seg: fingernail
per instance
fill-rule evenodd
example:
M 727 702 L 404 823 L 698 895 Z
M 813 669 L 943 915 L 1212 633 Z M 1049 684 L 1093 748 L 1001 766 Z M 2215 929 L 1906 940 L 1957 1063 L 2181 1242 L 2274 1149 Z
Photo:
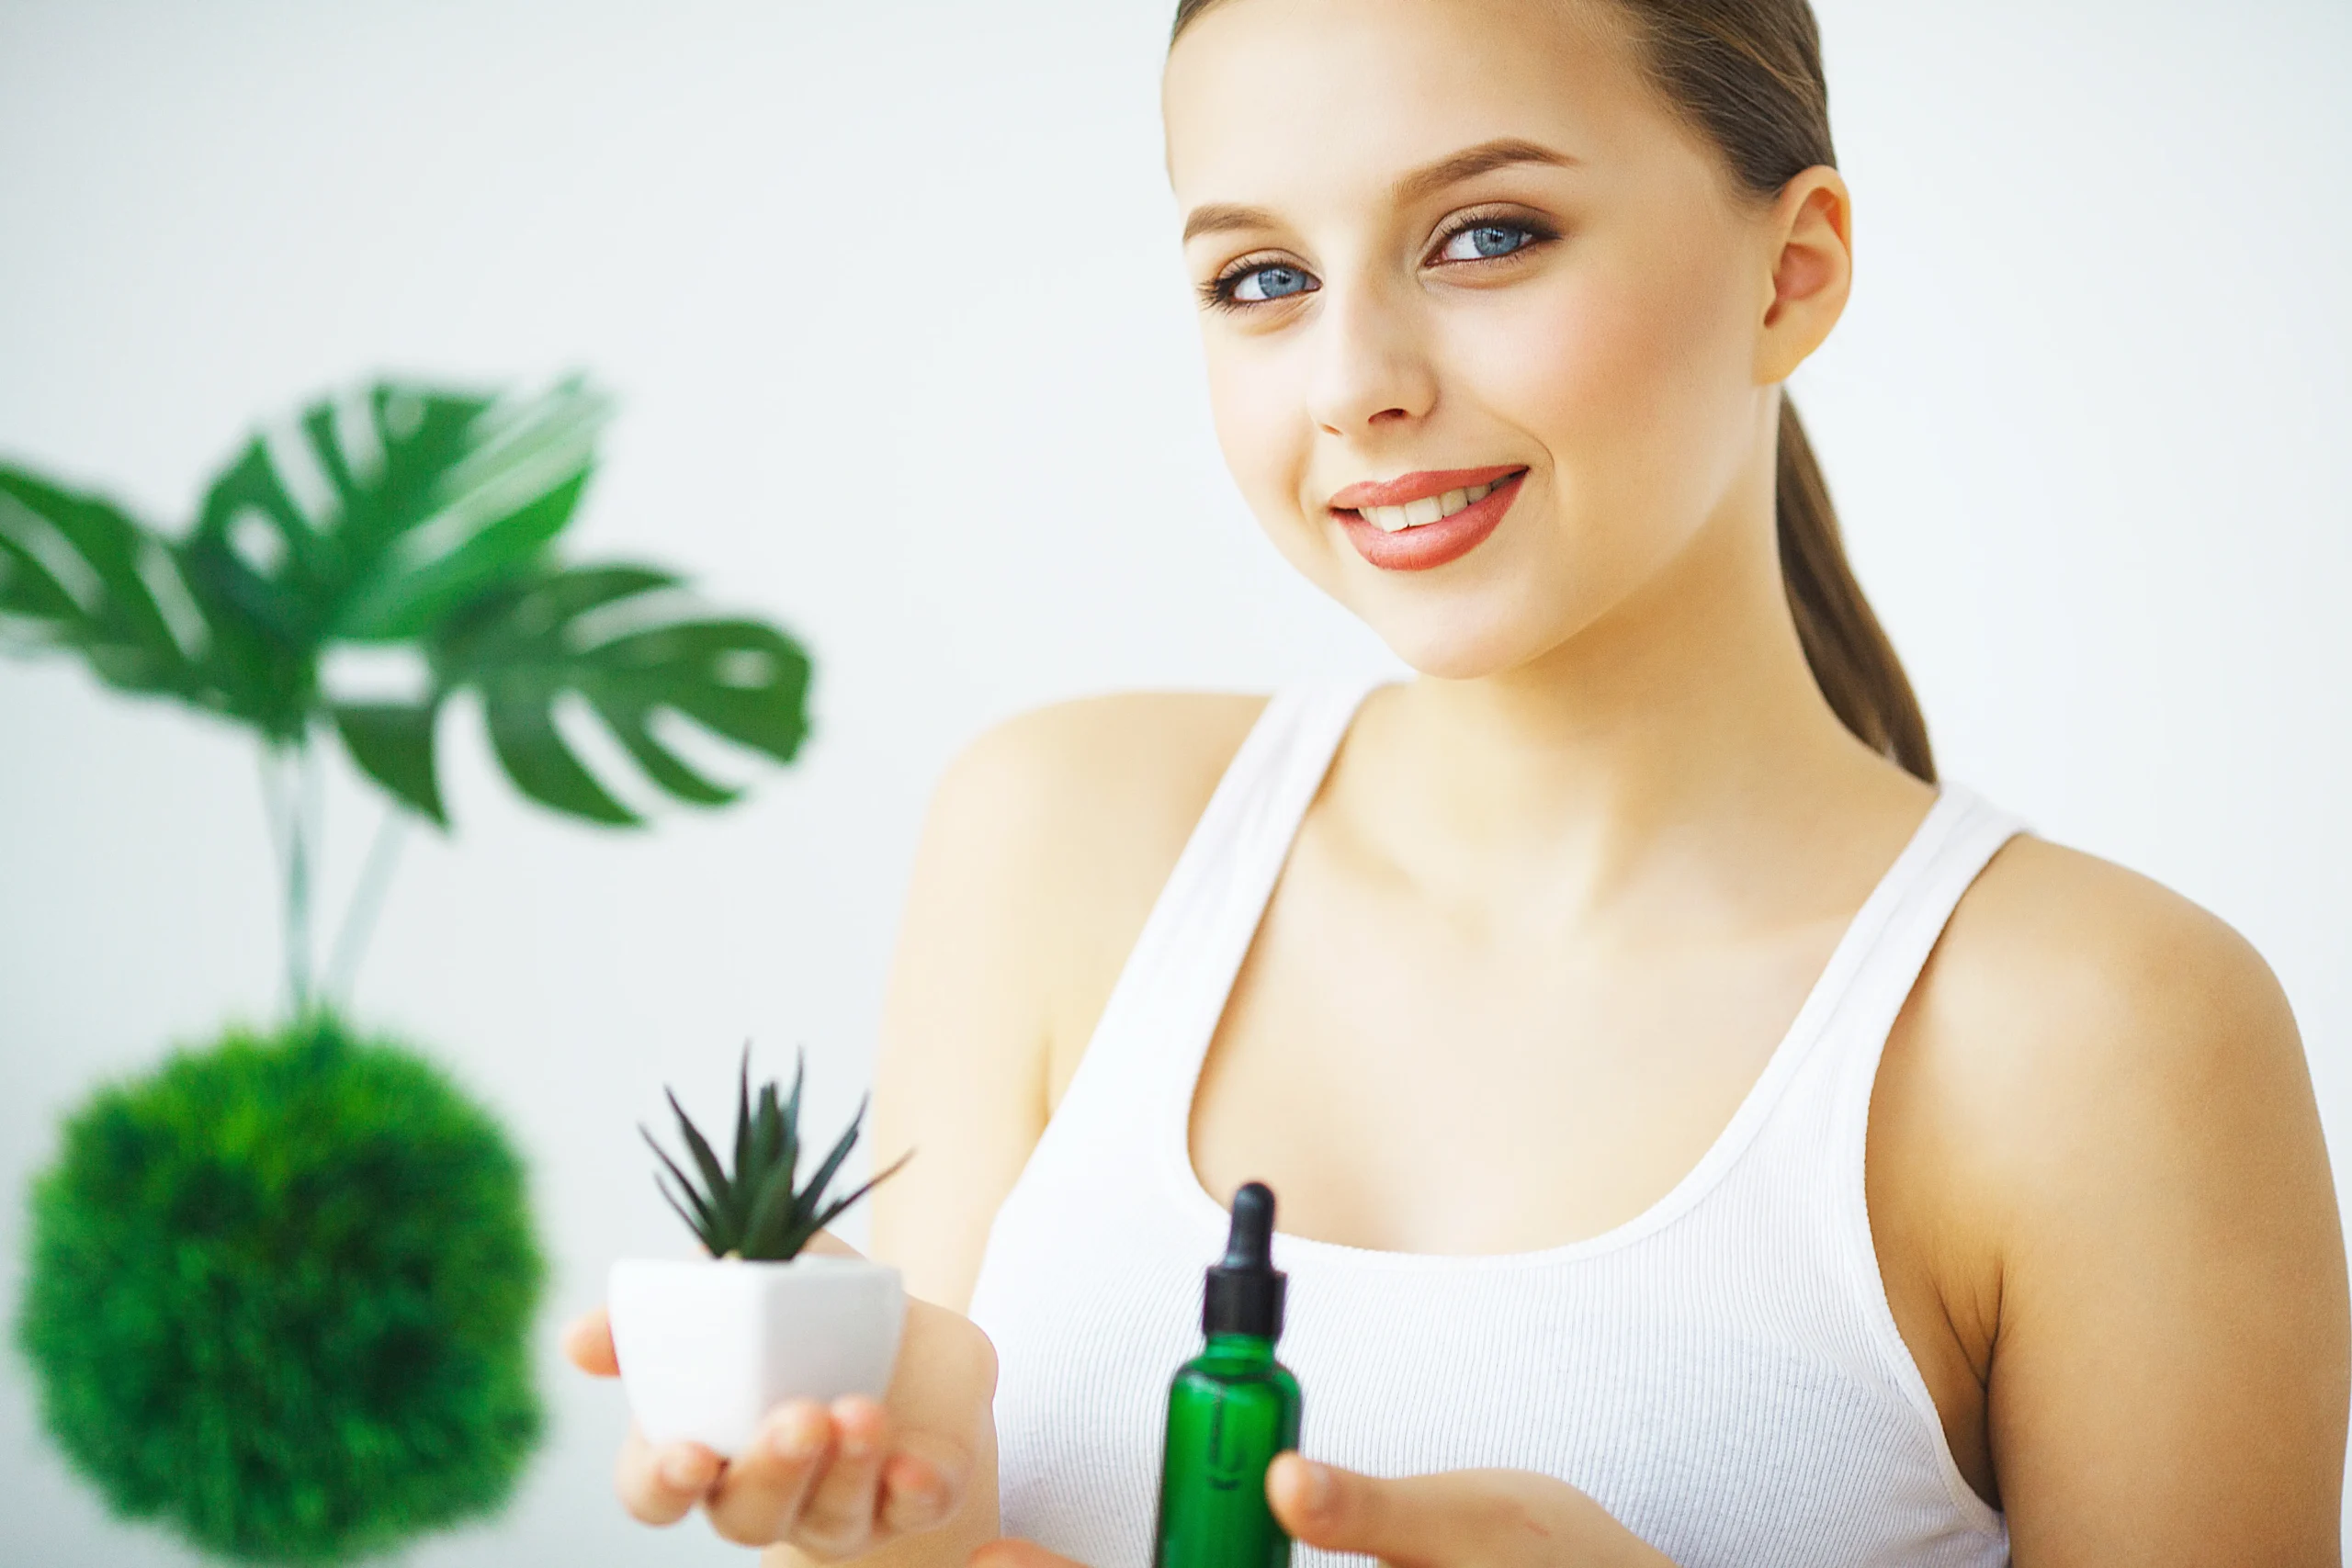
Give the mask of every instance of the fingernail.
M 1302 1460 L 1302 1502 L 1309 1511 L 1321 1511 L 1329 1501 L 1332 1489 L 1331 1478 L 1326 1467 L 1314 1461 Z
M 805 1412 L 795 1412 L 785 1416 L 771 1436 L 771 1448 L 780 1458 L 797 1462 L 812 1459 L 822 1450 L 823 1437 L 816 1422 Z
M 703 1466 L 699 1457 L 692 1452 L 681 1450 L 665 1454 L 660 1463 L 661 1473 L 665 1481 L 673 1488 L 687 1489 L 699 1486 L 704 1482 Z
M 865 1404 L 850 1395 L 831 1406 L 831 1415 L 840 1430 L 841 1451 L 845 1458 L 858 1459 L 867 1458 L 876 1450 L 875 1432 Z

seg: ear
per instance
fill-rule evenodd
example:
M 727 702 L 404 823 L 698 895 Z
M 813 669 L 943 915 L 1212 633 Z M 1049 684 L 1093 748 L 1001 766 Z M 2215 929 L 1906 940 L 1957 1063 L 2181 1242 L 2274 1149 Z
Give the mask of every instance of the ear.
M 1776 197 L 1767 222 L 1770 293 L 1758 333 L 1756 375 L 1760 385 L 1782 381 L 1824 342 L 1845 309 L 1852 279 L 1850 194 L 1836 169 L 1817 165 L 1793 176 Z

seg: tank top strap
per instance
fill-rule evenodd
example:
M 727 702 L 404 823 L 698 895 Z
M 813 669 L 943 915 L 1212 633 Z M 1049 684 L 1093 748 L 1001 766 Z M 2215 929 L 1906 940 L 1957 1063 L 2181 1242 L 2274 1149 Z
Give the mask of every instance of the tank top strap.
M 1115 1088 L 1141 1092 L 1145 1103 L 1156 1105 L 1181 1084 L 1189 1098 L 1190 1076 L 1213 1032 L 1300 825 L 1361 703 L 1382 679 L 1287 685 L 1273 694 L 1228 764 L 1160 892 L 1110 996 L 1068 1091 L 1068 1099 Z
M 1818 1219 L 1789 1238 L 1792 1249 L 1806 1234 L 1825 1248 L 1822 1260 L 1843 1284 L 1857 1337 L 1845 1344 L 1868 1360 L 1913 1408 L 1953 1515 L 1989 1540 L 2002 1531 L 2001 1517 L 1970 1488 L 1942 1438 L 1941 1416 L 1892 1312 L 1870 1220 L 1866 1177 L 1871 1100 L 1890 1033 L 1962 897 L 1995 855 L 2027 825 L 1962 786 L 1946 782 L 1927 818 L 1849 929 L 1819 990 L 1810 1056 L 1779 1108 L 1771 1151 L 1749 1174 Z
M 1837 958 L 1849 971 L 1824 987 L 1820 1086 L 1833 1136 L 1822 1146 L 1842 1164 L 1860 1154 L 1871 1097 L 1886 1041 L 1959 903 L 1995 854 L 2025 826 L 2019 818 L 1993 806 L 1962 785 L 1946 782 L 1929 813 L 1860 916 Z

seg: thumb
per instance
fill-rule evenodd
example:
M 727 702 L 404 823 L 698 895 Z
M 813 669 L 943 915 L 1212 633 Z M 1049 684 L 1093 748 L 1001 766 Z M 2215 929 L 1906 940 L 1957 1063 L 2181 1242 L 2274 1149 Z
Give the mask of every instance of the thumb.
M 966 1568 L 1083 1568 L 1079 1564 L 1028 1541 L 1005 1539 L 982 1545 L 967 1560 Z
M 1479 1532 L 1467 1506 L 1476 1500 L 1457 1495 L 1443 1475 L 1379 1478 L 1310 1461 L 1292 1450 L 1278 1456 L 1267 1473 L 1268 1500 L 1281 1524 L 1297 1541 L 1329 1550 L 1370 1554 L 1397 1568 L 1417 1568 L 1459 1555 L 1462 1546 Z
M 565 1353 L 574 1365 L 594 1376 L 617 1377 L 618 1368 L 605 1309 L 601 1306 L 570 1322 L 564 1330 L 562 1343 Z

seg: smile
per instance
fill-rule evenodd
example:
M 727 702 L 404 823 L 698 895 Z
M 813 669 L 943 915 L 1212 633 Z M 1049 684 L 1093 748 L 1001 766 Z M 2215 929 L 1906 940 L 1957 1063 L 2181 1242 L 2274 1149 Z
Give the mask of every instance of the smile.
M 1392 480 L 1352 484 L 1330 498 L 1329 513 L 1366 562 L 1385 571 L 1423 571 L 1461 558 L 1492 534 L 1520 492 L 1528 469 L 1521 467 L 1419 472 Z
M 1400 532 L 1408 528 L 1437 522 L 1458 513 L 1487 496 L 1495 486 L 1491 483 L 1484 483 L 1446 491 L 1442 495 L 1421 498 L 1403 505 L 1366 506 L 1359 509 L 1365 520 L 1387 534 Z

